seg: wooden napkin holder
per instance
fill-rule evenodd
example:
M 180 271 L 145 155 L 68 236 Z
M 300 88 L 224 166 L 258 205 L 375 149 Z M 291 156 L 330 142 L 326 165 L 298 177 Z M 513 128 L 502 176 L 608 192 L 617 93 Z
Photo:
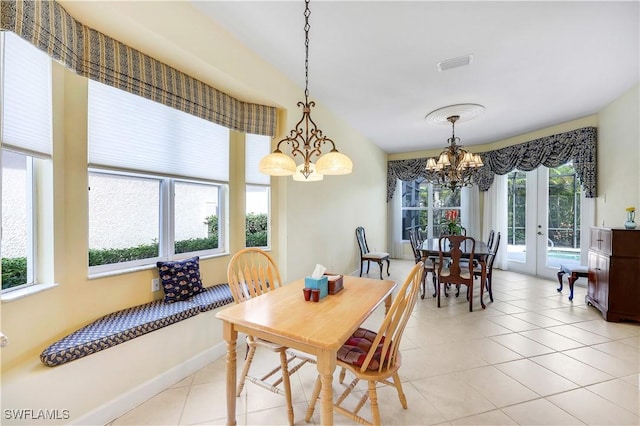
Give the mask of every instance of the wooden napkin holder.
M 343 275 L 327 273 L 323 274 L 328 277 L 328 294 L 332 295 L 340 292 L 343 288 Z

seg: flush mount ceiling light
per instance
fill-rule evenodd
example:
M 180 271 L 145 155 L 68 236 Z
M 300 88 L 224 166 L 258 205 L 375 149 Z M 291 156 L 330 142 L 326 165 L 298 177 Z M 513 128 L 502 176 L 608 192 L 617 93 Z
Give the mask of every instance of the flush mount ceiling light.
M 260 172 L 273 176 L 286 176 L 293 175 L 295 180 L 308 182 L 322 180 L 324 175 L 341 175 L 351 173 L 353 165 L 349 157 L 337 151 L 334 141 L 323 135 L 322 130 L 318 129 L 311 117 L 311 108 L 315 106 L 315 102 L 307 100 L 309 96 L 308 83 L 309 33 L 310 26 L 309 21 L 310 12 L 309 5 L 309 0 L 305 0 L 305 9 L 304 13 L 305 21 L 305 81 L 304 102 L 300 101 L 297 105 L 303 108 L 302 117 L 288 136 L 278 142 L 275 151 L 262 158 L 259 164 Z M 291 155 L 284 154 L 281 149 L 282 144 L 290 146 Z M 330 145 L 331 149 L 328 153 L 323 154 L 322 148 L 326 145 Z M 294 159 L 298 156 L 302 157 L 303 162 L 297 166 Z M 311 161 L 314 156 L 318 157 L 316 164 Z
M 452 127 L 452 137 L 447 140 L 449 146 L 441 152 L 437 160 L 433 157 L 427 160 L 426 169 L 429 173 L 428 180 L 435 185 L 447 187 L 453 191 L 465 186 L 471 186 L 478 169 L 484 165 L 480 156 L 466 151 L 459 143 L 461 139 L 455 136 L 455 122 L 469 120 L 484 111 L 484 107 L 476 104 L 461 104 L 439 109 L 427 115 L 427 121 L 438 124 L 451 123 Z M 442 119 L 447 114 L 446 121 Z

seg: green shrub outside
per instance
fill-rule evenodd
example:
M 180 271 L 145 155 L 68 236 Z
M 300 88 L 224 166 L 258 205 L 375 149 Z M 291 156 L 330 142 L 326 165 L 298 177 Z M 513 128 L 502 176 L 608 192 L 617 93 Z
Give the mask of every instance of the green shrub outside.
M 148 258 L 157 257 L 159 252 L 159 247 L 158 243 L 139 245 L 135 247 L 116 249 L 89 249 L 89 266 L 95 266 L 129 261 Z M 205 222 L 208 226 L 208 238 L 194 238 L 175 242 L 175 253 L 185 253 L 210 249 L 218 247 L 218 217 L 214 215 L 208 217 Z M 27 267 L 26 258 L 2 258 L 2 289 L 18 286 L 27 283 Z M 246 247 L 267 247 L 267 226 L 268 222 L 266 214 L 255 214 L 251 213 L 246 216 Z

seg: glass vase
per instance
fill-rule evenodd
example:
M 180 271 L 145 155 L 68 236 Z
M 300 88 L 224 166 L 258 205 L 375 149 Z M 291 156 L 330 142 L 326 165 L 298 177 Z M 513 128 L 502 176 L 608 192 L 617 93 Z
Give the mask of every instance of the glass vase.
M 635 217 L 635 211 L 628 211 L 627 214 L 627 220 L 624 224 L 625 229 L 634 229 L 636 228 Z

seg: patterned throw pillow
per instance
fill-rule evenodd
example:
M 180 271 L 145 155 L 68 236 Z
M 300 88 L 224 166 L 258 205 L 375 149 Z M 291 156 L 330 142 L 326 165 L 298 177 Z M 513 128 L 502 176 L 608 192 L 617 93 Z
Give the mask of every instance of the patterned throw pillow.
M 199 256 L 179 261 L 156 262 L 159 272 L 159 276 L 162 283 L 165 295 L 164 300 L 167 304 L 178 301 L 188 300 L 194 295 L 203 291 L 203 285 L 200 277 L 199 264 Z
M 341 348 L 337 352 L 338 359 L 346 363 L 361 367 L 377 335 L 375 332 L 362 328 L 358 328 Z M 373 357 L 367 367 L 367 370 L 376 370 L 380 367 L 381 354 L 384 342 L 384 336 L 377 347 Z

